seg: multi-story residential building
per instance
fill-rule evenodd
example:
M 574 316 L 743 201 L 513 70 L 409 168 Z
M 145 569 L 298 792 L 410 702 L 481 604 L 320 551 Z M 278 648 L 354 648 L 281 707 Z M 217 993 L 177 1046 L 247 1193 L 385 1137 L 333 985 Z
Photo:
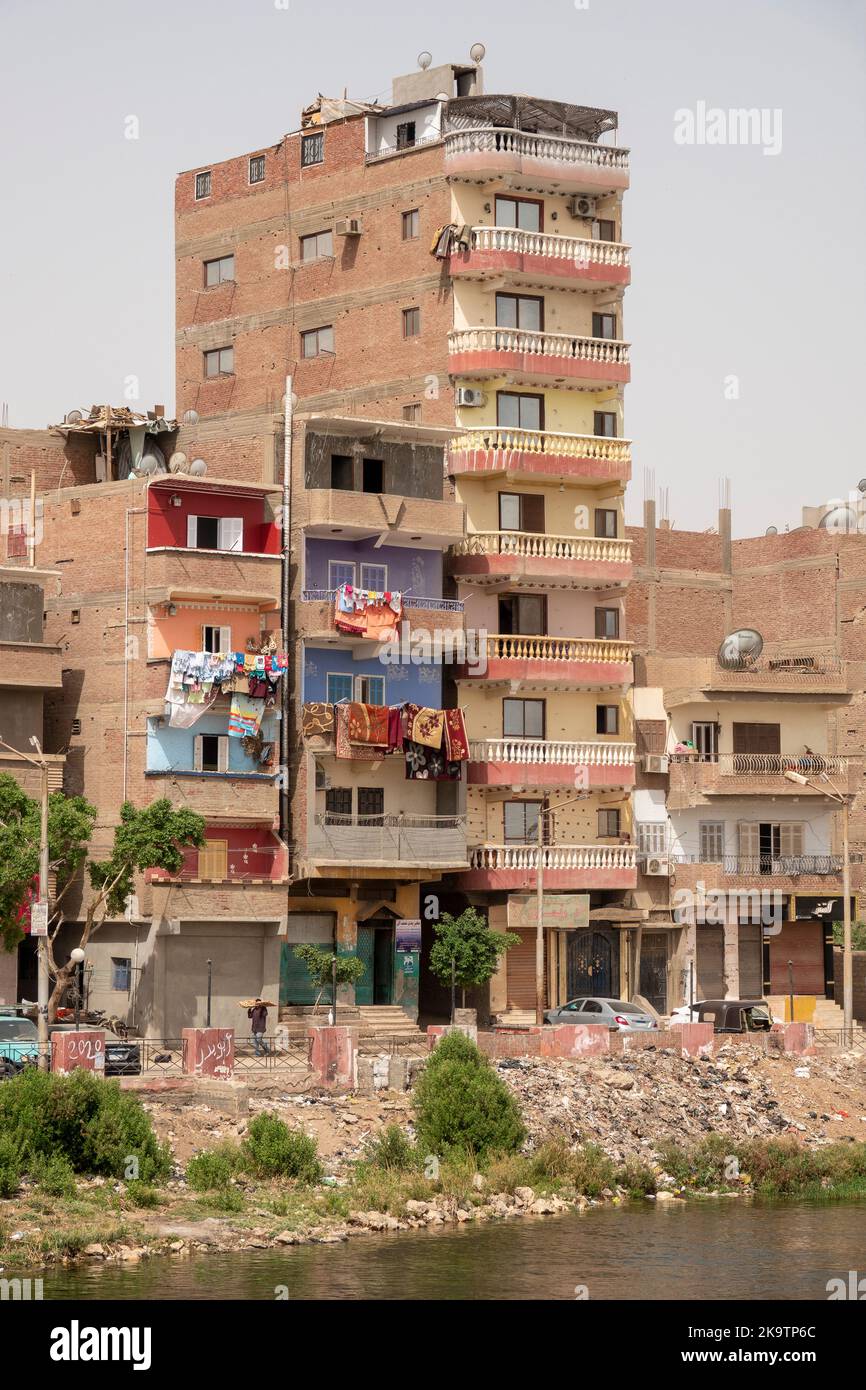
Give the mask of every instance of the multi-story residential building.
M 652 897 L 660 920 L 668 907 L 674 949 L 656 991 L 672 1007 L 690 998 L 768 995 L 837 999 L 831 924 L 843 917 L 841 840 L 838 795 L 850 801 L 853 856 L 862 858 L 863 640 L 858 624 L 865 582 L 862 539 L 815 529 L 732 542 L 730 511 L 722 509 L 717 531 L 699 535 L 656 526 L 654 504 L 648 502 L 644 527 L 631 529 L 636 574 L 628 595 L 631 629 L 636 642 L 634 699 L 639 766 L 634 802 L 641 885 Z M 855 863 L 852 874 L 854 920 L 863 870 Z M 739 632 L 748 634 L 740 642 L 725 642 Z
M 229 450 L 245 475 L 282 480 L 285 381 L 296 399 L 289 484 L 292 544 L 292 624 L 304 641 L 293 683 L 296 701 L 364 699 L 464 706 L 472 745 L 467 787 L 416 785 L 391 762 L 340 769 L 292 735 L 293 873 L 304 893 L 292 895 L 284 976 L 293 976 L 292 941 L 338 939 L 346 950 L 359 942 L 358 923 L 417 916 L 422 877 L 484 907 L 494 923 L 522 922 L 523 894 L 535 887 L 536 818 L 544 810 L 547 890 L 560 901 L 559 932 L 548 931 L 548 997 L 555 1002 L 592 984 L 617 992 L 628 970 L 620 925 L 630 917 L 624 894 L 637 881 L 628 802 L 634 761 L 627 700 L 631 661 L 622 605 L 631 566 L 621 507 L 631 462 L 623 428 L 622 393 L 630 372 L 621 311 L 630 253 L 622 237 L 621 196 L 628 183 L 628 153 L 611 143 L 616 113 L 545 100 L 484 93 L 481 69 L 473 64 L 445 66 L 396 79 L 389 107 L 321 99 L 303 114 L 301 128 L 271 147 L 180 175 L 176 194 L 178 413 L 196 412 L 183 446 L 210 459 Z M 407 630 L 465 629 L 470 647 L 483 636 L 480 660 L 455 660 L 443 693 L 441 665 L 384 666 L 370 640 L 347 639 L 334 630 L 331 593 L 344 581 L 361 585 L 404 586 Z M 519 925 L 524 939 L 492 991 L 498 1013 L 534 1004 L 534 929 Z M 395 981 L 370 986 L 380 999 L 400 993 Z

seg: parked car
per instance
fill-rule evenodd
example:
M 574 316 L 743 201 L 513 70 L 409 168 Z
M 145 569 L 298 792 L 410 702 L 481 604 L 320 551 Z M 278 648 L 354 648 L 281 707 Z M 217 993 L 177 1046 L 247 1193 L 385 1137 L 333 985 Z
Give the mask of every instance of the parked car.
M 18 1070 L 24 1065 L 37 1062 L 39 1054 L 37 1027 L 33 1020 L 15 1013 L 0 1014 L 0 1060 L 10 1065 L 4 1065 L 3 1070 L 7 1075 Z
M 650 1014 L 636 1004 L 620 1000 L 600 997 L 580 997 L 572 1000 L 556 1008 L 547 1011 L 543 1017 L 548 1024 L 569 1023 L 606 1024 L 610 1030 L 628 1033 L 657 1028 L 659 1024 Z
M 671 1024 L 685 1023 L 698 1021 L 699 1017 L 699 1010 L 705 1001 L 699 1001 L 690 1005 L 686 1004 L 682 1005 L 671 1011 L 669 1020 Z
M 697 1021 L 713 1023 L 715 1033 L 741 1033 L 770 1031 L 773 1023 L 770 1007 L 766 1000 L 717 1000 L 703 1001 L 697 1008 Z

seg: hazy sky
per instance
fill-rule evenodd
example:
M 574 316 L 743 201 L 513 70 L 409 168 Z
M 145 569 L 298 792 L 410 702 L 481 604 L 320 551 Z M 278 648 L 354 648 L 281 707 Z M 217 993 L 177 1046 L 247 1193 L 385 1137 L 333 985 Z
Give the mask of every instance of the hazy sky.
M 799 522 L 801 505 L 844 494 L 866 473 L 864 441 L 864 54 L 864 5 L 855 0 L 501 0 L 463 0 L 458 4 L 335 0 L 0 0 L 0 150 L 0 401 L 8 401 L 11 426 L 42 426 L 106 398 L 120 404 L 126 377 L 139 377 L 142 409 L 160 401 L 173 410 L 173 182 L 176 172 L 263 145 L 298 127 L 299 109 L 318 93 L 389 98 L 391 76 L 414 70 L 417 52 L 429 48 L 436 63 L 466 58 L 473 41 L 486 43 L 485 86 L 619 110 L 621 143 L 633 151 L 623 233 L 632 247 L 633 285 L 626 298 L 625 335 L 632 343 L 633 383 L 626 391 L 626 431 L 635 443 L 629 518 L 639 519 L 645 467 L 669 490 L 675 524 L 703 529 L 715 523 L 719 476 L 731 477 L 736 535 Z M 706 108 L 766 110 L 764 143 L 678 143 L 675 134 L 702 102 Z M 125 139 L 129 116 L 138 117 L 140 138 Z

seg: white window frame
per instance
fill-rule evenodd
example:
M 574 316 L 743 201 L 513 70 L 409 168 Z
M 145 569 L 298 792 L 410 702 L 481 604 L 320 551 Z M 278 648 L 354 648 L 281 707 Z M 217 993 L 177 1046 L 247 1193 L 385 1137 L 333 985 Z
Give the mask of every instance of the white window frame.
M 354 692 L 356 702 L 372 705 L 384 706 L 386 702 L 386 689 L 384 676 L 374 675 L 357 675 L 354 679 Z M 374 681 L 381 682 L 382 696 L 381 701 L 377 702 L 367 697 L 363 682 Z
M 360 573 L 359 588 L 364 591 L 384 592 L 388 590 L 388 566 L 371 562 L 361 562 L 360 567 Z M 379 569 L 384 571 L 384 582 L 380 585 L 370 583 L 365 577 L 365 571 L 371 568 Z
M 201 650 L 213 654 L 229 652 L 233 650 L 231 638 L 231 627 L 215 624 L 202 624 L 202 643 Z M 219 644 L 215 647 L 208 647 L 206 635 L 208 631 L 218 634 L 217 640 Z
M 203 767 L 203 737 L 216 737 L 218 741 L 217 773 L 226 773 L 229 769 L 229 735 L 196 735 L 194 739 L 194 771 L 199 772 L 206 771 Z M 213 770 L 207 769 L 210 774 Z
M 355 586 L 356 578 L 356 564 L 352 561 L 340 561 L 328 560 L 328 588 L 331 590 L 336 590 L 340 584 L 347 582 Z M 352 575 L 350 580 L 337 580 L 334 574 L 334 565 L 351 568 Z
M 650 856 L 662 856 L 668 853 L 668 826 L 666 820 L 657 822 L 638 822 L 635 827 L 638 853 Z
M 238 552 L 243 551 L 243 517 L 216 517 L 204 516 L 200 519 L 216 520 L 218 524 L 217 551 Z M 198 545 L 198 522 L 200 518 L 199 514 L 190 514 L 187 518 L 187 549 L 210 549 Z

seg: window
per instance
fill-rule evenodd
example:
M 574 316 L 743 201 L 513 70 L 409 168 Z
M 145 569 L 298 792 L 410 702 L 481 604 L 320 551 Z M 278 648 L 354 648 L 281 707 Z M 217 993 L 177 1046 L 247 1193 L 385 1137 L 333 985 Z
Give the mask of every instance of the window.
M 506 843 L 536 843 L 538 834 L 538 819 L 543 806 L 542 801 L 504 801 L 504 839 Z
M 419 335 L 421 330 L 421 312 L 419 307 L 412 307 L 402 310 L 402 321 L 403 337 L 407 338 Z
M 249 163 L 249 181 L 250 185 L 265 181 L 265 163 L 266 159 L 265 155 L 259 155 L 250 158 Z
M 121 958 L 111 957 L 111 986 L 112 990 L 129 993 L 131 987 L 132 969 L 132 963 L 131 958 Z
M 544 429 L 544 396 L 500 391 L 497 395 L 497 425 L 504 427 L 540 431 Z
M 592 237 L 595 239 L 612 242 L 616 241 L 616 225 L 614 220 L 610 219 L 598 219 L 592 223 Z
M 204 262 L 204 281 L 205 287 L 212 287 L 225 282 L 235 281 L 235 262 L 234 253 Z
M 647 855 L 661 855 L 666 853 L 667 845 L 667 822 L 653 822 L 651 823 L 640 823 L 636 825 L 637 847 L 639 853 Z
M 238 551 L 243 550 L 243 519 L 239 517 L 211 517 L 190 515 L 187 519 L 187 548 L 198 548 L 211 550 Z
M 356 676 L 355 681 L 355 700 L 363 704 L 382 706 L 385 702 L 385 679 L 381 676 Z
M 540 494 L 523 494 L 499 493 L 499 531 L 543 533 L 545 529 L 544 495 Z
M 780 723 L 748 723 L 734 722 L 732 728 L 734 754 L 781 754 L 781 742 Z
M 505 698 L 503 702 L 503 737 L 531 739 L 543 739 L 545 735 L 545 700 Z
M 355 582 L 356 568 L 354 562 L 334 561 L 329 561 L 328 571 L 329 575 L 329 588 L 335 589 L 346 583 L 354 586 Z
M 619 639 L 619 608 L 595 608 L 595 638 L 610 639 Z
M 619 705 L 596 705 L 596 730 L 597 734 L 615 735 L 619 734 Z
M 334 253 L 333 244 L 333 233 L 330 229 L 319 232 L 301 236 L 300 241 L 301 262 L 308 262 L 323 258 L 332 257 Z
M 233 347 L 229 346 L 216 349 L 204 351 L 204 369 L 206 378 L 214 378 L 224 375 L 230 375 L 234 373 Z
M 397 150 L 404 149 L 414 146 L 416 141 L 416 123 L 413 121 L 398 123 L 396 132 L 397 136 Z
M 544 320 L 544 302 L 542 297 L 496 293 L 496 323 L 498 327 L 531 331 L 542 331 Z
M 218 772 L 222 773 L 228 771 L 229 749 L 229 741 L 228 736 L 206 734 L 194 737 L 194 770 L 198 772 Z
M 421 406 L 420 401 L 403 405 L 402 410 L 402 417 L 404 421 L 412 423 L 420 422 L 421 418 Z
M 211 171 L 207 171 L 196 174 L 195 179 L 195 199 L 198 200 L 209 197 L 211 193 Z
M 335 490 L 354 490 L 354 464 L 352 456 L 331 455 L 331 476 L 330 487 Z
M 324 131 L 301 137 L 301 167 L 307 167 L 324 163 Z
M 594 411 L 594 427 L 593 432 L 596 437 L 617 438 L 617 416 L 615 412 Z
M 597 832 L 598 838 L 618 837 L 620 833 L 620 812 L 618 808 L 599 808 L 598 813 L 598 821 Z
M 352 788 L 330 788 L 325 791 L 325 799 L 326 823 L 332 823 L 329 818 L 334 817 L 334 822 L 338 823 L 345 818 L 351 818 L 352 812 Z
M 420 209 L 413 209 L 402 213 L 402 240 L 417 239 L 420 235 Z
M 592 336 L 596 338 L 611 339 L 617 339 L 617 327 L 615 314 L 602 312 L 594 312 L 592 316 Z
M 495 225 L 499 227 L 516 228 L 533 232 L 541 232 L 543 225 L 543 205 L 541 201 L 513 197 L 495 196 Z
M 364 458 L 362 462 L 362 491 L 366 493 L 373 493 L 380 494 L 384 492 L 384 463 L 382 459 Z
M 595 536 L 599 538 L 617 538 L 618 516 L 616 509 L 596 508 L 594 514 Z
M 326 677 L 326 699 L 328 703 L 334 704 L 344 700 L 353 700 L 353 682 L 351 674 L 335 673 L 329 673 Z
M 698 756 L 698 760 L 704 762 L 716 762 L 718 757 L 718 739 L 719 727 L 714 721 L 693 721 L 691 726 L 692 734 L 692 742 Z
M 503 635 L 530 635 L 539 636 L 546 635 L 546 597 L 542 595 L 509 595 L 499 598 L 498 606 L 499 633 Z
M 324 326 L 320 328 L 301 332 L 301 354 L 303 358 L 314 358 L 321 355 L 334 353 L 334 332 L 332 326 Z
M 27 556 L 27 528 L 25 524 L 15 525 L 9 524 L 7 532 L 7 558 L 18 558 Z
M 359 787 L 357 792 L 358 810 L 358 819 L 364 824 L 382 824 L 384 815 L 384 789 L 380 787 Z
M 360 567 L 360 589 L 369 591 L 384 592 L 388 587 L 387 581 L 388 571 L 386 565 L 362 563 Z
M 724 859 L 725 822 L 699 822 L 699 856 L 700 862 L 720 862 Z
M 81 609 L 71 609 L 71 624 L 80 624 L 81 616 Z
M 231 628 L 227 626 L 204 625 L 202 629 L 202 651 L 213 654 L 232 652 Z

